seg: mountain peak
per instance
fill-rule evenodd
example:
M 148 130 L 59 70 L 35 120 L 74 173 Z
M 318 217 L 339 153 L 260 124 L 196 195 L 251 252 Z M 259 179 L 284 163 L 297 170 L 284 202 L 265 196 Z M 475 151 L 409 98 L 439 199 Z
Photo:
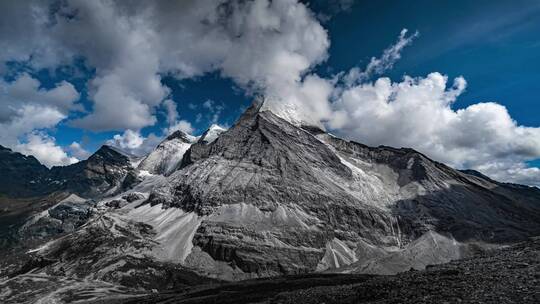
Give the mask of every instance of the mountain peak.
M 129 153 L 126 152 L 116 147 L 110 145 L 104 144 L 106 145 L 102 145 L 93 155 L 98 154 L 111 153 L 120 154 L 124 156 L 129 156 Z
M 213 124 L 208 128 L 211 129 L 219 129 L 224 130 L 226 129 L 222 127 L 217 124 Z
M 309 126 L 316 127 L 319 129 L 325 130 L 323 124 L 317 119 L 306 113 L 305 109 L 303 109 L 301 105 L 296 104 L 295 102 L 289 101 L 285 101 L 280 99 L 274 98 L 264 98 L 260 103 L 258 107 L 258 112 L 263 112 L 268 111 L 298 127 L 303 126 Z
M 208 144 L 211 143 L 217 139 L 219 135 L 227 130 L 227 129 L 220 126 L 216 124 L 212 124 L 203 134 L 200 138 L 199 142 Z
M 166 138 L 164 141 L 169 141 L 175 139 L 179 139 L 184 142 L 187 143 L 193 143 L 196 139 L 197 138 L 193 136 L 185 133 L 185 132 L 178 130 L 176 130 L 168 136 Z
M 140 170 L 146 171 L 151 174 L 159 174 L 167 176 L 168 175 L 175 171 L 181 162 L 184 154 L 192 144 L 196 142 L 198 138 L 187 134 L 179 130 L 177 130 L 171 134 L 164 140 L 150 153 L 141 161 L 137 168 Z
M 89 157 L 87 161 L 91 162 L 95 161 L 99 159 L 104 159 L 111 162 L 118 163 L 131 163 L 140 158 L 130 153 L 125 151 L 124 151 L 119 148 L 109 145 L 105 144 L 100 147 L 96 152 Z

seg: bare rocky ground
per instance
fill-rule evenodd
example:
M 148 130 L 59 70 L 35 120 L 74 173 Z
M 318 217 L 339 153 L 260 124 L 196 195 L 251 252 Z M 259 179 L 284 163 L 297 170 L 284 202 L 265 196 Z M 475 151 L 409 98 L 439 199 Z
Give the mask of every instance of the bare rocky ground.
M 94 303 L 296 303 L 471 303 L 540 303 L 540 237 L 508 247 L 479 254 L 473 257 L 455 261 L 445 264 L 428 267 L 425 271 L 410 271 L 391 276 L 332 274 L 316 274 L 244 281 L 219 285 L 201 286 L 182 291 L 168 292 L 147 296 L 124 299 L 107 299 Z

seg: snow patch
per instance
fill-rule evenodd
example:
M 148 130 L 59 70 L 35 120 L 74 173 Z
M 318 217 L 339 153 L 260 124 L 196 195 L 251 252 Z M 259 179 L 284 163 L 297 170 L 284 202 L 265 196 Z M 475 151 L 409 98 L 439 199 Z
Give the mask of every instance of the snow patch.
M 281 118 L 298 127 L 305 125 L 317 127 L 325 131 L 324 125 L 318 120 L 313 117 L 308 117 L 305 113 L 306 111 L 296 104 L 275 98 L 271 98 L 267 97 L 263 102 L 259 109 L 259 113 L 260 112 L 268 111 Z
M 126 217 L 132 220 L 145 223 L 151 225 L 157 233 L 153 238 L 158 244 L 152 251 L 156 258 L 165 261 L 178 262 L 183 263 L 186 257 L 190 254 L 193 247 L 192 241 L 195 233 L 202 220 L 193 212 L 186 212 L 177 208 L 172 208 L 164 209 L 161 204 L 152 206 L 147 204 L 131 210 L 127 213 Z
M 70 194 L 69 196 L 59 202 L 60 203 L 68 202 L 79 203 L 83 203 L 87 201 L 86 199 L 82 198 L 75 194 Z
M 199 141 L 203 141 L 209 144 L 213 142 L 218 138 L 220 134 L 228 130 L 216 124 L 212 124 L 210 127 L 203 135 L 199 140 Z
M 144 179 L 144 178 L 149 177 L 155 175 L 146 170 L 139 170 L 138 176 Z
M 317 267 L 317 271 L 322 271 L 331 268 L 338 268 L 354 263 L 358 260 L 353 250 L 348 247 L 344 242 L 336 238 L 326 243 L 326 250 L 325 254 L 319 263 Z
M 39 247 L 32 249 L 28 250 L 27 253 L 31 253 L 40 252 L 49 248 L 49 242 L 46 243 Z
M 191 143 L 187 143 L 179 138 L 175 138 L 163 142 L 142 161 L 138 167 L 139 170 L 146 171 L 152 174 L 158 174 L 169 175 L 178 168 L 186 151 L 191 147 Z

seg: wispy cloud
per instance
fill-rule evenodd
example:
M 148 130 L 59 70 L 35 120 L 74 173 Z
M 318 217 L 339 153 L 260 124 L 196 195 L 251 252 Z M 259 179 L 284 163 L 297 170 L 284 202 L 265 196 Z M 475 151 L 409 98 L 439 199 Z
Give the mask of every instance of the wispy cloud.
M 358 67 L 352 68 L 343 78 L 344 81 L 349 87 L 367 80 L 374 76 L 381 75 L 388 70 L 393 68 L 394 64 L 401 58 L 401 53 L 405 47 L 411 44 L 415 38 L 419 36 L 419 32 L 415 31 L 412 35 L 407 36 L 408 29 L 403 29 L 400 33 L 397 41 L 386 49 L 385 49 L 380 57 L 372 57 L 368 65 L 362 70 Z

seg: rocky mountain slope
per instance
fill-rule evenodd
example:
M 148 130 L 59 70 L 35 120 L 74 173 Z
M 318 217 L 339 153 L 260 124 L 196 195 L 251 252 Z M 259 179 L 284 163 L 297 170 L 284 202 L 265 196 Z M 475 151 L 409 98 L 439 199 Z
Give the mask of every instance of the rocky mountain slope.
M 532 187 L 500 183 L 472 171 L 461 172 L 434 161 L 412 149 L 368 146 L 340 139 L 316 127 L 292 123 L 258 104 L 253 104 L 228 131 L 213 126 L 197 140 L 179 132 L 171 135 L 141 162 L 106 145 L 87 160 L 74 165 L 43 171 L 57 185 L 53 193 L 62 193 L 62 197 L 50 197 L 41 209 L 28 211 L 22 221 L 10 228 L 20 244 L 8 253 L 18 261 L 0 267 L 5 286 L 5 282 L 40 282 L 44 291 L 53 299 L 75 292 L 75 287 L 88 290 L 88 299 L 99 299 L 111 294 L 131 294 L 153 289 L 164 290 L 188 286 L 187 279 L 204 284 L 216 280 L 234 281 L 246 279 L 323 272 L 375 274 L 392 274 L 468 257 L 479 252 L 540 234 L 540 190 Z M 60 294 L 54 290 L 57 285 L 63 287 Z
M 358 272 L 393 273 L 415 267 L 421 268 L 428 262 L 416 252 L 429 251 L 429 263 L 444 262 L 464 256 L 471 250 L 470 242 L 501 243 L 520 239 L 539 233 L 540 223 L 539 203 L 540 193 L 536 188 L 517 189 L 456 171 L 413 150 L 384 147 L 373 148 L 339 139 L 314 128 L 300 128 L 267 111 L 261 111 L 253 105 L 232 128 L 221 134 L 211 145 L 196 143 L 185 153 L 181 170 L 176 171 L 160 186 L 155 186 L 145 204 L 166 208 L 179 208 L 197 217 L 197 227 L 192 242 L 194 248 L 187 257 L 187 261 L 209 258 L 215 262 L 224 262 L 232 268 L 227 271 L 243 277 L 301 273 L 353 265 Z

